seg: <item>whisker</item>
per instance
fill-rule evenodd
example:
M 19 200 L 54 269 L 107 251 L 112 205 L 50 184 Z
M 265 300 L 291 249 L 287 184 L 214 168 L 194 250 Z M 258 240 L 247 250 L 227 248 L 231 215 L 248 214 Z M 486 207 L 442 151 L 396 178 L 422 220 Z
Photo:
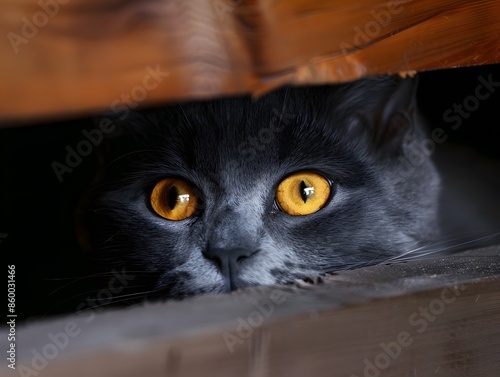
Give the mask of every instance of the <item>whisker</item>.
M 474 239 L 461 242 L 455 244 L 449 245 L 450 242 L 460 240 L 471 236 L 451 237 L 442 241 L 431 244 L 391 258 L 390 261 L 408 261 L 413 260 L 424 257 L 430 255 L 434 255 L 438 253 L 447 252 L 451 250 L 462 249 L 464 246 L 474 244 L 500 235 L 500 231 L 486 236 L 474 238 Z M 413 255 L 416 250 L 421 250 L 424 252 Z M 443 247 L 435 247 L 444 244 L 446 245 Z

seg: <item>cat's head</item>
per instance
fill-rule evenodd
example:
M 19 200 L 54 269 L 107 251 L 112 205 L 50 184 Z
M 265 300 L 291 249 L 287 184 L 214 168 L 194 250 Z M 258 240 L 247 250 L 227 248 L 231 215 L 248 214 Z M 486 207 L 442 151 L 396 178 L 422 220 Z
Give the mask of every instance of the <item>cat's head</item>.
M 153 296 L 180 297 L 205 292 L 222 292 L 246 286 L 289 282 L 296 278 L 383 262 L 391 257 L 408 251 L 431 239 L 435 234 L 439 179 L 428 154 L 422 146 L 425 135 L 416 110 L 414 80 L 386 77 L 364 79 L 344 85 L 280 89 L 257 100 L 245 97 L 193 102 L 140 112 L 116 124 L 117 132 L 101 146 L 102 169 L 83 197 L 78 211 L 80 242 L 87 253 L 105 270 L 125 268 L 136 276 L 135 285 L 138 292 L 154 292 Z

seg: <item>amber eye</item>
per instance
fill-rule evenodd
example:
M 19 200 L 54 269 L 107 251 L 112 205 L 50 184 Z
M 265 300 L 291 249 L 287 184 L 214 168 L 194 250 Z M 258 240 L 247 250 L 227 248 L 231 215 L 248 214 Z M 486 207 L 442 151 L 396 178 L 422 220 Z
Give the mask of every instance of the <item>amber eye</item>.
M 283 180 L 279 185 L 276 192 L 276 199 L 279 206 L 285 213 L 295 216 L 299 216 L 311 214 L 321 209 L 329 199 L 331 190 L 329 181 L 321 175 L 313 172 L 304 171 L 292 174 Z
M 194 188 L 191 184 L 183 180 L 175 178 L 164 178 L 155 185 L 151 194 L 150 201 L 153 210 L 159 215 L 168 220 L 182 220 L 192 216 L 196 211 L 199 201 Z

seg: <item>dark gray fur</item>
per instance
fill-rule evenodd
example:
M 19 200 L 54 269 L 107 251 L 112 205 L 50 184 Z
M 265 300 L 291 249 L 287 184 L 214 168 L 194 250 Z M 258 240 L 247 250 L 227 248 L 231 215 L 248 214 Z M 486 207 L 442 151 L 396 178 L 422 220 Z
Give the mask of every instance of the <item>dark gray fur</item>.
M 418 164 L 409 170 L 406 160 L 410 153 L 422 153 L 418 146 L 425 135 L 425 127 L 420 123 L 415 99 L 415 80 L 383 77 L 364 79 L 344 85 L 280 89 L 257 100 L 246 97 L 193 102 L 144 111 L 117 123 L 119 130 L 104 145 L 101 152 L 103 167 L 92 187 L 84 195 L 78 212 L 80 242 L 99 270 L 108 271 L 124 267 L 137 278 L 129 291 L 144 297 L 178 298 L 205 292 L 222 292 L 246 286 L 289 282 L 297 278 L 380 263 L 429 243 L 438 236 L 436 221 L 439 190 L 439 177 L 429 157 L 423 156 Z M 326 207 L 311 215 L 294 217 L 280 211 L 275 204 L 275 190 L 280 181 L 289 174 L 304 169 L 320 172 L 333 182 L 333 195 Z M 149 195 L 155 182 L 166 176 L 182 177 L 195 185 L 203 202 L 196 217 L 176 222 L 165 220 L 154 213 L 149 206 Z M 217 262 L 205 256 L 209 249 L 246 249 L 253 255 L 232 265 L 230 275 L 223 276 Z

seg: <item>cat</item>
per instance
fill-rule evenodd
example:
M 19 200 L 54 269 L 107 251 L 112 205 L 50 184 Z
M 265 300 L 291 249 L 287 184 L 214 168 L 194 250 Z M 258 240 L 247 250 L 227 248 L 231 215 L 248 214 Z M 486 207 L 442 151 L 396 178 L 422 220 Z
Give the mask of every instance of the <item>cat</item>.
M 198 100 L 145 109 L 115 118 L 116 130 L 103 142 L 99 151 L 100 169 L 91 185 L 83 194 L 76 212 L 78 243 L 103 277 L 103 286 L 110 271 L 126 271 L 134 280 L 122 293 L 128 299 L 178 299 L 202 293 L 221 293 L 252 286 L 290 283 L 296 279 L 381 263 L 415 250 L 439 238 L 438 216 L 440 177 L 430 157 L 425 156 L 409 170 L 408 157 L 413 153 L 422 154 L 419 143 L 426 137 L 426 127 L 420 115 L 416 99 L 417 79 L 383 76 L 366 78 L 343 84 L 279 88 L 257 99 L 245 95 L 207 100 Z

